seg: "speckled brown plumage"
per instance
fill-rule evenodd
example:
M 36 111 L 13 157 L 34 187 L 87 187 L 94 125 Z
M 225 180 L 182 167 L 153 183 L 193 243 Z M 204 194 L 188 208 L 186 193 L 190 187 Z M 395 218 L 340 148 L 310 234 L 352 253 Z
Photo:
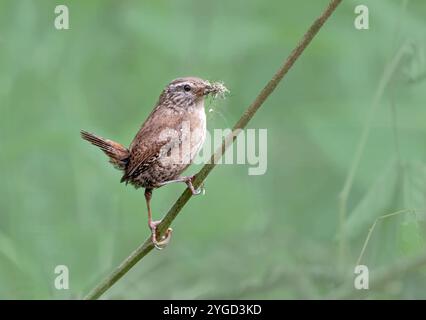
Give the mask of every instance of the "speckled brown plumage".
M 148 218 L 154 244 L 160 248 L 168 243 L 171 233 L 171 228 L 163 239 L 157 242 L 156 227 L 160 221 L 152 221 L 150 202 L 153 189 L 160 187 L 171 182 L 185 182 L 194 194 L 198 194 L 191 184 L 192 177 L 181 177 L 180 175 L 190 164 L 204 142 L 206 131 L 206 119 L 204 107 L 204 97 L 209 94 L 216 95 L 227 89 L 221 84 L 214 84 L 196 77 L 188 77 L 174 80 L 163 90 L 155 107 L 141 127 L 128 149 L 118 143 L 84 131 L 81 132 L 82 138 L 97 146 L 109 157 L 109 161 L 117 168 L 124 172 L 120 182 L 130 183 L 137 188 L 144 187 L 148 211 Z

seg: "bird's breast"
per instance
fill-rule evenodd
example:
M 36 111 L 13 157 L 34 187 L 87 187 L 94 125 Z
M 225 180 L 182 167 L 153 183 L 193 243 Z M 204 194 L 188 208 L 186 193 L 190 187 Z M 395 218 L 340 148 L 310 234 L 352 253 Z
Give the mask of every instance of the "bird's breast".
M 205 140 L 206 136 L 206 116 L 203 102 L 201 104 L 196 106 L 195 110 L 190 114 L 191 132 L 191 161 L 197 154 L 200 150 Z

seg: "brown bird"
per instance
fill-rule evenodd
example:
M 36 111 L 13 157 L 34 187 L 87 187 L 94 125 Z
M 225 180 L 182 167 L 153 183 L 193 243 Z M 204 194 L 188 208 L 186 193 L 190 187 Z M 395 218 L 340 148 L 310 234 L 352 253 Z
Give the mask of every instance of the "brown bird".
M 184 182 L 194 195 L 200 194 L 200 190 L 195 190 L 192 184 L 193 176 L 181 176 L 181 174 L 191 163 L 203 144 L 206 136 L 206 117 L 204 107 L 204 97 L 210 94 L 216 96 L 225 94 L 228 90 L 220 83 L 213 83 L 194 77 L 174 79 L 162 92 L 156 105 L 151 113 L 143 124 L 128 148 L 118 143 L 95 135 L 85 131 L 81 131 L 82 138 L 97 146 L 109 157 L 109 161 L 118 169 L 124 172 L 120 182 L 130 183 L 136 188 L 145 188 L 145 196 L 148 213 L 148 223 L 152 236 L 152 241 L 156 248 L 160 249 L 167 245 L 171 237 L 172 229 L 168 229 L 163 237 L 158 240 L 157 227 L 161 221 L 153 221 L 150 203 L 153 189 L 175 182 Z

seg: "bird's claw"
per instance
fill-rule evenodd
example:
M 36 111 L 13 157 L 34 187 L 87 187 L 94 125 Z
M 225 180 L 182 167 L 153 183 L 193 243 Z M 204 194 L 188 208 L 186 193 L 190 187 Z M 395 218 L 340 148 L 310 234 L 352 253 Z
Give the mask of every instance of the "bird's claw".
M 192 177 L 189 177 L 187 181 L 186 180 L 187 185 L 191 192 L 193 196 L 203 194 L 204 196 L 205 192 L 204 183 L 201 184 L 199 188 L 195 189 L 192 183 L 195 176 L 190 176 Z
M 162 236 L 160 241 L 158 241 L 155 239 L 153 239 L 153 243 L 156 249 L 161 250 L 163 249 L 169 244 L 173 230 L 172 228 L 168 228 L 163 236 Z
M 156 249 L 161 250 L 163 249 L 169 244 L 173 230 L 172 228 L 168 228 L 165 233 L 161 238 L 160 240 L 157 240 L 157 228 L 158 224 L 162 221 L 155 221 L 150 224 L 151 234 L 151 239 L 153 244 Z
M 194 195 L 200 195 L 200 194 L 204 195 L 205 193 L 204 182 L 198 189 L 197 188 L 193 194 Z

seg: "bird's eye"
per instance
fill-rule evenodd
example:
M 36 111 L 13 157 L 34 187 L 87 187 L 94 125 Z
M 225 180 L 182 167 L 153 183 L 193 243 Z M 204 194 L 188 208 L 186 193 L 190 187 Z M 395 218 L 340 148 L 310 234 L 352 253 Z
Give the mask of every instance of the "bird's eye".
M 185 90 L 183 91 L 189 92 L 191 90 L 191 86 L 189 85 L 184 85 L 183 89 Z

